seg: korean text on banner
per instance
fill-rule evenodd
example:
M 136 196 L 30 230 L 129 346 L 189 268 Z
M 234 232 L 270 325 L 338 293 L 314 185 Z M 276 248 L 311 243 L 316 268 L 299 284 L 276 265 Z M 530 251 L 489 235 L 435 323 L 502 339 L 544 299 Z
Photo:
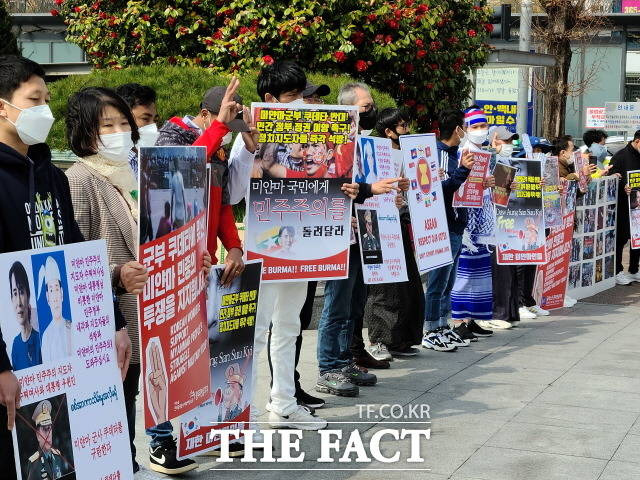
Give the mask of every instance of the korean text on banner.
M 407 271 L 403 245 L 399 211 L 395 204 L 396 191 L 392 191 L 386 194 L 373 196 L 361 205 L 356 205 L 356 216 L 358 223 L 359 238 L 364 281 L 367 284 L 376 284 L 407 281 Z M 399 175 L 401 165 L 395 163 L 390 139 L 370 137 L 359 137 L 360 154 L 367 158 L 362 162 L 372 165 L 380 178 L 395 178 Z
M 605 107 L 587 107 L 585 111 L 585 128 L 592 128 L 601 129 L 605 127 Z
M 66 478 L 133 479 L 131 457 L 122 383 L 115 347 L 115 322 L 108 255 L 105 242 L 101 240 L 57 247 L 9 253 L 0 255 L 0 268 L 4 273 L 0 280 L 0 294 L 8 310 L 0 319 L 0 325 L 14 372 L 21 386 L 20 407 L 17 411 L 13 438 L 17 479 Z M 24 292 L 23 302 L 12 302 L 11 288 Z
M 220 445 L 220 437 L 215 432 L 222 430 L 245 430 L 249 428 L 250 410 L 254 361 L 253 352 L 255 324 L 262 267 L 260 260 L 247 262 L 243 273 L 227 286 L 221 285 L 220 280 L 224 271 L 224 266 L 215 266 L 210 273 L 207 302 L 207 315 L 210 361 L 211 398 L 197 408 L 182 416 L 180 420 L 180 434 L 178 444 L 179 458 L 184 458 L 208 451 Z
M 474 164 L 467 179 L 455 193 L 453 199 L 453 207 L 481 208 L 483 204 L 483 199 L 484 189 L 483 184 L 492 155 L 488 152 L 478 152 L 474 151 Z M 462 154 L 467 153 L 463 151 Z
M 640 129 L 640 102 L 605 102 L 605 130 L 632 132 Z
M 405 172 L 410 181 L 410 187 L 407 195 L 412 224 L 418 269 L 422 273 L 453 263 L 441 181 L 438 172 L 438 164 L 436 140 L 434 134 L 400 136 L 400 143 L 403 154 Z
M 561 227 L 563 224 L 562 205 L 562 201 L 559 189 L 560 185 L 558 159 L 557 157 L 547 157 L 542 154 L 535 154 L 543 163 L 543 175 L 544 181 L 543 192 L 544 214 L 544 222 L 545 228 L 550 228 Z
M 492 190 L 492 199 L 494 204 L 497 206 L 507 207 L 511 191 L 511 186 L 515 179 L 516 169 L 513 167 L 500 162 L 497 162 L 494 168 L 493 175 L 495 179 L 495 185 Z
M 358 182 L 374 183 L 378 176 L 368 158 L 354 166 L 358 120 L 357 107 L 324 105 L 253 103 L 252 107 L 260 144 L 250 182 L 247 210 L 246 246 L 248 259 L 263 259 L 263 282 L 274 282 L 346 278 L 348 272 L 351 200 L 340 190 L 343 183 L 351 183 L 354 174 Z
M 204 402 L 210 391 L 208 344 L 206 325 L 205 279 L 202 272 L 203 256 L 206 250 L 207 228 L 206 149 L 202 147 L 146 147 L 140 149 L 140 216 L 150 223 L 155 235 L 140 246 L 139 261 L 148 268 L 149 278 L 139 299 L 139 326 L 140 330 L 142 382 L 146 428 L 180 416 Z
M 497 264 L 545 264 L 547 258 L 546 254 L 543 215 L 543 205 L 541 183 L 541 170 L 542 166 L 540 160 L 531 160 L 511 159 L 511 165 L 517 169 L 515 180 L 516 186 L 511 195 L 508 206 L 504 208 L 496 207 L 496 230 Z
M 628 198 L 629 202 L 630 238 L 631 236 L 631 248 L 635 249 L 640 248 L 640 170 L 627 171 L 627 183 L 631 190 L 630 194 Z

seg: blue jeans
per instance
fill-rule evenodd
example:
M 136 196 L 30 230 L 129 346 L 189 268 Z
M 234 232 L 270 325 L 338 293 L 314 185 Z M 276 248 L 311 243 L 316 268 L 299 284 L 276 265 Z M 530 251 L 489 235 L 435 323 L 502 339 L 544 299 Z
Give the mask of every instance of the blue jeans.
M 350 253 L 348 278 L 343 280 L 330 280 L 326 282 L 324 293 L 324 305 L 318 328 L 317 355 L 320 373 L 345 367 L 353 361 L 350 349 L 354 326 L 352 314 L 358 313 L 358 309 L 363 310 L 366 299 L 366 287 L 363 281 L 361 263 L 358 248 L 351 247 Z
M 444 326 L 448 326 L 448 318 L 451 312 L 451 292 L 455 283 L 457 267 L 462 245 L 462 235 L 449 232 L 453 262 L 452 264 L 433 270 L 428 273 L 427 284 L 425 298 L 425 315 L 424 330 L 428 332 Z
M 146 434 L 151 437 L 150 444 L 151 447 L 154 448 L 160 445 L 165 445 L 173 441 L 173 425 L 169 422 L 164 422 L 152 427 L 146 429 Z

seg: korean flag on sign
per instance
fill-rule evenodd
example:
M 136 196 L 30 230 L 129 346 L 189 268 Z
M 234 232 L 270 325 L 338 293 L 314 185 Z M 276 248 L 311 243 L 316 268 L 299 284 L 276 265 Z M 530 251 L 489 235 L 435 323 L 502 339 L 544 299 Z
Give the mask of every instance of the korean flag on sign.
M 198 430 L 200 427 L 199 421 L 198 417 L 194 416 L 191 420 L 183 422 L 182 427 L 185 438 L 186 437 L 190 435 L 194 432 Z

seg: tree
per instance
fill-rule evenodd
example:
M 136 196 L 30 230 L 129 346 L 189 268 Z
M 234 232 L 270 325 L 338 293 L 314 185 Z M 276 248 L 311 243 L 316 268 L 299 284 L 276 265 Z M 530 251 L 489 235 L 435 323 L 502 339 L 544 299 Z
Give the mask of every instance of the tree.
M 216 72 L 240 72 L 255 71 L 265 64 L 284 58 L 296 59 L 309 71 L 345 73 L 393 95 L 397 102 L 410 108 L 423 128 L 436 127 L 432 120 L 445 109 L 464 106 L 470 90 L 470 71 L 485 62 L 490 47 L 484 43 L 491 26 L 488 22 L 488 10 L 474 5 L 473 0 L 289 0 L 130 0 L 95 0 L 93 4 L 80 0 L 54 0 L 58 7 L 52 14 L 63 15 L 68 26 L 67 39 L 83 47 L 97 68 L 121 68 L 126 66 L 164 64 L 205 66 Z
M 7 9 L 6 3 L 4 1 L 0 1 L 0 54 L 18 54 L 20 53 L 15 36 L 12 31 L 12 21 Z
M 573 48 L 588 44 L 607 24 L 606 20 L 597 14 L 606 12 L 611 6 L 605 0 L 538 0 L 539 5 L 546 15 L 545 23 L 533 27 L 534 38 L 541 47 L 543 52 L 555 56 L 557 60 L 555 67 L 547 67 L 543 75 L 535 77 L 534 86 L 542 95 L 544 117 L 542 135 L 546 138 L 555 138 L 565 133 L 565 117 L 568 97 L 577 96 L 584 92 L 597 70 L 598 64 L 594 64 L 582 80 L 578 82 L 571 82 L 569 76 Z

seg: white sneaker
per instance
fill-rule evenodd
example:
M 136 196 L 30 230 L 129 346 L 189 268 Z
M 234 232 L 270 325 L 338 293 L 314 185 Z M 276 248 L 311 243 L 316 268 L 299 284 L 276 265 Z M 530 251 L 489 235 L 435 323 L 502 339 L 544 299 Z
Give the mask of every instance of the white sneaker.
M 379 361 L 392 361 L 393 359 L 392 355 L 389 352 L 385 344 L 377 343 L 370 346 L 368 350 L 372 357 Z
M 575 306 L 578 302 L 579 301 L 569 296 L 565 295 L 563 306 L 565 308 L 571 308 Z
M 528 307 L 528 310 L 538 316 L 549 316 L 550 312 L 542 308 L 538 305 L 535 305 L 531 307 Z
M 502 320 L 493 319 L 488 321 L 477 321 L 475 322 L 483 328 L 490 329 L 508 329 L 512 328 L 512 323 Z
M 305 430 L 318 430 L 326 428 L 327 424 L 327 421 L 321 418 L 312 416 L 309 411 L 300 406 L 298 406 L 291 414 L 284 416 L 278 414 L 272 411 L 269 414 L 269 423 L 274 428 L 287 428 Z
M 625 272 L 621 272 L 617 274 L 615 278 L 616 284 L 621 285 L 629 285 L 631 282 L 632 284 L 632 280 Z
M 632 281 L 636 282 L 640 282 L 640 272 L 633 274 L 628 273 L 626 274 L 628 278 Z
M 537 315 L 526 307 L 520 307 L 519 310 L 519 315 L 520 319 L 533 319 L 537 318 Z

